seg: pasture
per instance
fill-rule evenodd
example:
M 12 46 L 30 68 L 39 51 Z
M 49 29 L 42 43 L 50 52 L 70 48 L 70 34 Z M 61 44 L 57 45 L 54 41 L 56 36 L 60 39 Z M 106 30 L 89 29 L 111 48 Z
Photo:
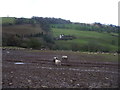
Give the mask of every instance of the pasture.
M 57 37 L 61 34 L 68 35 L 72 35 L 76 37 L 76 39 L 70 40 L 59 40 L 55 41 L 55 42 L 57 46 L 67 50 L 71 49 L 73 46 L 73 48 L 77 47 L 76 48 L 78 47 L 77 51 L 78 50 L 86 51 L 82 49 L 85 47 L 86 48 L 88 46 L 93 46 L 93 48 L 97 48 L 95 47 L 100 48 L 98 47 L 103 48 L 111 52 L 114 52 L 118 50 L 118 37 L 114 36 L 109 33 L 101 33 L 93 31 L 82 31 L 74 29 L 64 29 L 52 28 L 53 36 L 56 37 Z

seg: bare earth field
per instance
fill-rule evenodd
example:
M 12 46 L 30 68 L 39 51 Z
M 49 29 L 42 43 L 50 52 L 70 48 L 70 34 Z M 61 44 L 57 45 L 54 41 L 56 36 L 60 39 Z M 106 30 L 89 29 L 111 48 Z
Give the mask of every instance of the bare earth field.
M 2 72 L 3 70 L 2 77 L 2 87 L 5 88 L 118 88 L 118 76 L 119 78 L 118 71 L 118 62 L 116 61 L 107 61 L 106 62 L 104 54 L 103 56 L 99 54 L 92 54 L 76 52 L 56 51 L 52 51 L 30 50 L 3 50 L 2 63 Z M 54 56 L 58 56 L 60 60 L 62 55 L 68 55 L 68 62 L 62 62 L 62 65 L 60 66 L 56 66 L 53 62 L 53 58 Z

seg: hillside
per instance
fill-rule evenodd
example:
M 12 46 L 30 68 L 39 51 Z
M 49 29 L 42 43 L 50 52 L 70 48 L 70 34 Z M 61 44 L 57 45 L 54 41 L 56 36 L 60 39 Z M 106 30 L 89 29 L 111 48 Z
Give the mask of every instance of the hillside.
M 79 23 L 70 22 L 69 20 L 65 20 L 57 18 L 44 18 L 40 17 L 24 18 L 15 18 L 14 21 L 11 17 L 7 18 L 9 19 L 5 18 L 2 24 L 2 47 L 0 47 L 2 50 L 2 66 L 2 80 L 2 86 L 3 90 L 7 88 L 25 88 L 29 90 L 32 88 L 91 88 L 89 89 L 98 88 L 119 88 L 118 78 L 120 78 L 119 74 L 120 69 L 118 66 L 118 59 L 120 55 L 119 53 L 118 46 L 119 31 L 118 26 L 112 25 L 106 25 L 98 23 L 91 24 Z
M 11 26 L 13 25 L 9 26 L 3 26 L 3 33 L 12 34 L 20 34 L 18 35 L 27 34 L 34 34 L 44 32 L 45 34 L 45 31 L 41 29 L 40 25 L 36 25 L 34 26 L 30 24 L 25 24 L 21 25 L 15 25 Z
M 52 28 L 53 33 L 54 37 L 59 37 L 60 34 L 75 36 L 76 38 L 77 39 L 69 40 L 57 40 L 55 41 L 56 45 L 56 48 L 69 50 L 71 49 L 76 51 L 80 51 L 78 50 L 83 51 L 103 51 L 107 52 L 108 51 L 112 51 L 114 52 L 118 50 L 118 37 L 114 36 L 110 35 L 112 34 L 106 33 L 101 33 L 93 31 L 81 31 L 74 29 L 64 29 Z
M 6 25 L 10 25 L 15 24 L 15 22 L 16 18 L 14 17 L 2 17 L 2 24 Z
M 54 50 L 66 50 L 81 51 L 85 51 L 98 52 L 96 51 L 103 52 L 119 52 L 118 49 L 118 44 L 119 30 L 119 26 L 111 25 L 106 25 L 99 23 L 88 24 L 82 23 L 78 23 L 70 22 L 69 20 L 65 20 L 60 18 L 50 18 L 34 17 L 27 19 L 29 18 L 19 18 L 9 17 L 5 17 L 4 16 L 2 26 L 3 24 L 3 46 L 17 46 L 29 48 L 31 47 L 37 49 L 46 48 Z
M 17 18 L 7 17 L 3 17 L 2 20 L 2 45 L 5 46 L 14 46 L 28 48 L 40 49 L 41 48 L 48 48 L 49 46 L 49 44 L 53 43 L 52 40 L 52 39 L 49 26 L 46 22 L 39 22 L 39 21 L 36 23 L 33 22 L 35 21 L 31 19 L 21 18 Z

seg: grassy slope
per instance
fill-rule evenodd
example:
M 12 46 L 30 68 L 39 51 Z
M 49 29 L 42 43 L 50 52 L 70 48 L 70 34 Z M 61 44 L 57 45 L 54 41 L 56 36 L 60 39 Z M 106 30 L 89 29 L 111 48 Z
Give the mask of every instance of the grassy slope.
M 83 46 L 89 43 L 90 42 L 94 42 L 99 44 L 103 46 L 111 48 L 111 51 L 117 50 L 118 48 L 117 46 L 118 42 L 118 38 L 114 36 L 111 35 L 116 35 L 116 33 L 109 34 L 107 33 L 100 33 L 92 31 L 80 31 L 85 27 L 80 27 L 79 25 L 73 24 L 62 24 L 63 26 L 68 27 L 68 29 L 64 29 L 52 28 L 52 30 L 54 37 L 59 36 L 61 34 L 69 35 L 73 35 L 77 37 L 77 39 L 64 41 L 65 40 L 56 41 L 56 44 L 60 46 L 60 47 L 71 48 L 72 43 L 73 44 L 77 44 Z M 27 25 L 17 25 L 7 26 L 3 27 L 3 33 L 19 34 L 32 34 L 41 32 L 45 32 L 39 27 L 41 26 L 37 25 L 35 27 L 29 24 L 25 24 Z M 15 18 L 13 17 L 5 17 L 3 18 L 2 19 L 2 23 L 13 23 L 15 22 Z M 115 41 L 116 45 L 112 45 L 111 42 L 114 41 Z M 59 24 L 55 24 L 54 26 L 60 26 Z
M 3 33 L 14 34 L 35 34 L 41 32 L 45 33 L 44 30 L 41 29 L 40 25 L 37 25 L 37 23 L 34 27 L 32 24 L 25 24 L 23 25 L 14 25 L 4 26 L 2 27 L 2 31 Z M 15 17 L 2 17 L 2 23 L 5 24 L 10 24 L 8 23 L 12 24 L 15 24 Z
M 3 33 L 16 34 L 33 34 L 41 32 L 44 32 L 40 27 L 39 25 L 33 26 L 30 24 L 26 24 L 22 25 L 15 25 L 7 26 L 3 26 L 2 30 L 3 28 Z
M 117 46 L 118 42 L 118 38 L 107 33 L 100 33 L 92 31 L 81 31 L 73 29 L 64 29 L 52 28 L 53 33 L 54 37 L 59 36 L 61 34 L 69 35 L 73 35 L 77 37 L 77 39 L 65 41 L 63 40 L 56 41 L 56 44 L 61 45 L 63 45 L 63 47 L 68 47 L 69 48 L 71 44 L 78 44 L 82 46 L 88 43 L 88 42 L 92 42 L 91 41 L 99 44 L 103 46 L 111 48 L 111 51 L 117 50 L 119 48 Z M 112 40 L 116 42 L 116 45 L 113 45 L 111 44 Z
M 14 24 L 15 22 L 15 17 L 2 17 L 2 23 L 5 24 L 10 23 Z
M 86 28 L 84 25 L 76 24 L 51 24 L 51 26 L 58 27 L 64 27 L 70 29 L 79 29 L 80 30 Z

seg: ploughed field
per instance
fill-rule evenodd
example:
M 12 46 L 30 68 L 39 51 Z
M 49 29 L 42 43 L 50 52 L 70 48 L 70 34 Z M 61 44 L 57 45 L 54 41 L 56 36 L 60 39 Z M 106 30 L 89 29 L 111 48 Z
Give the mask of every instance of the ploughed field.
M 67 51 L 52 51 L 44 50 L 46 51 L 38 50 L 30 50 L 24 49 L 26 50 L 3 50 L 2 53 L 2 79 L 2 87 L 5 88 L 117 88 L 118 86 L 118 76 L 119 78 L 118 71 L 118 65 L 117 60 L 113 61 L 114 60 L 105 60 L 107 56 L 117 57 L 118 56 L 113 56 L 113 54 L 107 55 L 108 54 L 94 53 L 87 53 Z M 68 61 L 62 61 L 62 65 L 60 66 L 56 66 L 53 62 L 53 57 L 56 56 L 61 60 L 62 55 L 67 55 L 68 57 Z

